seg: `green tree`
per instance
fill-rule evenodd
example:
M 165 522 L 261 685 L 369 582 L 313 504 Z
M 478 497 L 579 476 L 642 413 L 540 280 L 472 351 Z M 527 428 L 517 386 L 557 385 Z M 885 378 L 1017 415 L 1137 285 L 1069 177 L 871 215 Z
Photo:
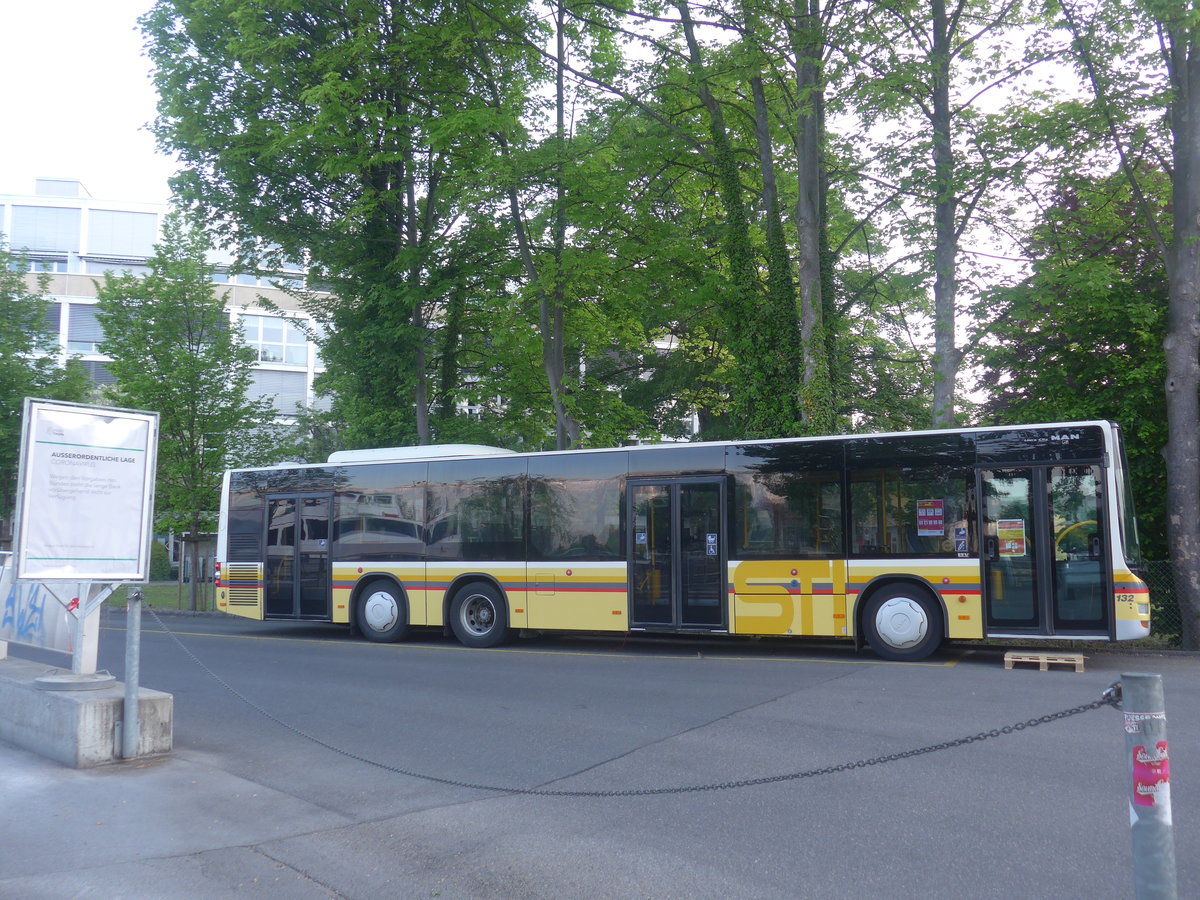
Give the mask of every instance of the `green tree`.
M 160 420 L 156 494 L 156 526 L 185 535 L 191 541 L 193 572 L 198 572 L 196 538 L 214 528 L 222 475 L 226 468 L 265 462 L 272 442 L 274 414 L 268 401 L 248 399 L 254 356 L 237 331 L 230 327 L 229 315 L 212 282 L 214 269 L 205 261 L 210 243 L 203 231 L 175 212 L 165 217 L 162 238 L 148 262 L 148 275 L 106 274 L 98 287 L 97 317 L 105 336 L 99 350 L 111 358 L 109 369 L 118 381 L 108 397 L 115 405 L 158 412 Z M 198 579 L 192 578 L 189 607 L 196 609 Z
M 958 345 L 962 295 L 977 271 L 971 257 L 964 253 L 964 241 L 981 231 L 1002 234 L 1012 227 L 1003 214 L 1014 188 L 1021 188 L 1031 152 L 1038 146 L 1029 119 L 1046 103 L 1029 78 L 1046 55 L 1030 4 L 1017 0 L 976 0 L 917 2 L 905 1 L 870 6 L 869 25 L 858 55 L 871 77 L 857 88 L 857 114 L 881 139 L 872 142 L 872 162 L 863 181 L 871 201 L 896 215 L 890 251 L 902 254 L 904 246 L 920 248 L 919 269 L 931 275 L 933 350 L 933 426 L 946 427 L 955 423 L 956 384 L 964 348 Z
M 1164 339 L 1167 436 L 1165 448 L 1167 490 L 1166 525 L 1172 566 L 1183 619 L 1183 645 L 1191 649 L 1200 648 L 1200 518 L 1195 515 L 1196 498 L 1200 495 L 1200 284 L 1200 3 L 1195 0 L 1141 0 L 1135 3 L 1060 1 L 1060 8 L 1079 71 L 1092 94 L 1095 125 L 1116 155 L 1142 218 L 1162 258 L 1168 282 L 1167 326 Z M 1147 184 L 1164 166 L 1171 175 L 1170 206 L 1157 205 Z
M 531 48 L 495 41 L 497 30 L 532 31 L 534 17 L 520 0 L 489 4 L 486 17 L 466 6 L 426 0 L 361 0 L 322 8 L 293 0 L 160 0 L 142 20 L 160 99 L 155 131 L 161 144 L 179 155 L 184 168 L 174 187 L 214 221 L 220 239 L 236 244 L 243 262 L 270 266 L 274 257 L 310 258 L 314 274 L 331 286 L 332 295 L 309 308 L 327 327 L 321 353 L 329 371 L 325 383 L 346 424 L 346 437 L 355 446 L 429 442 L 432 438 L 430 377 L 441 369 L 438 351 L 440 327 L 461 280 L 453 276 L 480 262 L 463 256 L 468 212 L 489 199 L 479 183 L 492 180 L 492 135 L 514 133 L 539 72 Z M 476 64 L 479 47 L 487 47 L 485 71 Z M 492 85 L 503 86 L 503 101 L 497 104 Z
M 987 420 L 1006 424 L 1110 418 L 1122 425 L 1126 436 L 1144 552 L 1152 559 L 1166 558 L 1165 481 L 1161 451 L 1167 439 L 1166 400 L 1162 387 L 1167 368 L 1162 343 L 1166 328 L 1167 292 L 1164 264 L 1122 175 L 1094 180 L 1073 177 L 1061 187 L 1036 230 L 1032 250 L 1036 255 L 1033 275 L 1021 285 L 993 290 L 981 299 L 977 317 L 982 320 L 972 361 L 983 370 L 982 386 L 989 392 L 982 411 Z M 1164 200 L 1170 189 L 1164 173 L 1146 183 Z
M 69 358 L 65 364 L 60 360 L 57 336 L 49 331 L 47 318 L 51 303 L 47 298 L 48 276 L 37 276 L 31 288 L 28 259 L 22 254 L 11 252 L 0 235 L 0 522 L 0 539 L 10 536 L 18 467 L 23 405 L 26 397 L 65 401 L 81 402 L 89 398 L 91 384 L 86 371 L 78 361 Z

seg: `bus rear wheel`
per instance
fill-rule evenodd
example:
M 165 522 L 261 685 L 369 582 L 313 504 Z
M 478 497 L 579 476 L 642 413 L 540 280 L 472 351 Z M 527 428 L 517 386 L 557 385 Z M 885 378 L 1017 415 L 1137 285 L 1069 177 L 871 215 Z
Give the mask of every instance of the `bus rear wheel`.
M 508 639 L 510 633 L 506 603 L 500 593 L 491 585 L 481 582 L 467 584 L 457 592 L 452 603 L 450 613 L 452 630 L 461 643 L 471 648 L 486 648 L 500 645 Z
M 375 580 L 365 585 L 360 594 L 356 609 L 356 620 L 359 629 L 368 640 L 375 642 L 395 642 L 406 638 L 409 629 L 406 603 L 398 588 L 389 581 Z
M 898 584 L 886 587 L 873 594 L 863 615 L 863 628 L 868 643 L 876 654 L 884 659 L 900 661 L 912 661 L 926 658 L 941 645 L 944 635 L 944 624 L 939 604 L 925 591 L 915 586 Z

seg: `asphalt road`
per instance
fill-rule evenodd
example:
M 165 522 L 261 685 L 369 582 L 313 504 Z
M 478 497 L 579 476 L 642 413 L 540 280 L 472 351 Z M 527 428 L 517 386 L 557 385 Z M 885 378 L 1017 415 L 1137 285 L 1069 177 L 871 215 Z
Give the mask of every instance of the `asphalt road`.
M 528 638 L 492 651 L 467 650 L 437 634 L 394 645 L 372 645 L 330 625 L 250 623 L 227 617 L 163 616 L 178 642 L 145 617 L 140 682 L 175 695 L 175 756 L 243 780 L 245 795 L 188 807 L 198 829 L 228 816 L 233 802 L 246 822 L 201 860 L 213 871 L 249 854 L 294 878 L 283 897 L 731 897 L 1112 898 L 1133 896 L 1124 735 L 1117 711 L 1098 709 L 998 738 L 850 771 L 732 787 L 609 797 L 528 795 L 512 791 L 622 792 L 720 785 L 789 775 L 953 740 L 1090 702 L 1123 672 L 1162 672 L 1167 696 L 1179 896 L 1200 896 L 1200 803 L 1200 657 L 1190 654 L 1091 653 L 1086 672 L 1002 668 L 1002 648 L 955 647 L 922 664 L 885 663 L 846 644 L 577 638 Z M 123 679 L 124 615 L 105 610 L 99 664 Z

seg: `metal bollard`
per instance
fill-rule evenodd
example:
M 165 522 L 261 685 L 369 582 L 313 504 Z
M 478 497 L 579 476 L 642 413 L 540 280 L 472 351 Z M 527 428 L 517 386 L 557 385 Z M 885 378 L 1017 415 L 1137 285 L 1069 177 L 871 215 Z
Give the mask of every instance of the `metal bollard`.
M 1127 757 L 1131 774 L 1131 791 L 1129 804 L 1132 838 L 1135 896 L 1140 900 L 1176 900 L 1177 886 L 1170 791 L 1170 772 L 1162 675 L 1133 673 L 1121 675 L 1121 689 Z
M 141 618 L 141 606 L 143 595 L 140 589 L 135 587 L 129 589 L 127 607 L 127 626 L 125 687 L 122 732 L 122 758 L 128 760 L 137 758 L 140 739 L 139 699 Z

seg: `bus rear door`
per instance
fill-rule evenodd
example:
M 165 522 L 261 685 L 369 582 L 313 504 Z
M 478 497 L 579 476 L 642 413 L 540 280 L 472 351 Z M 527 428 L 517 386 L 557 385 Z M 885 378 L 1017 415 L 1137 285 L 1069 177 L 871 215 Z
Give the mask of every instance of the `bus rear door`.
M 329 619 L 331 614 L 329 542 L 329 521 L 332 496 L 323 495 L 271 495 L 267 497 L 266 538 L 267 557 L 264 590 L 265 618 Z
M 631 531 L 629 570 L 631 627 L 636 630 L 692 630 L 722 632 L 728 629 L 724 567 L 724 481 L 718 478 L 682 478 L 674 479 L 630 479 L 628 489 L 628 520 Z

